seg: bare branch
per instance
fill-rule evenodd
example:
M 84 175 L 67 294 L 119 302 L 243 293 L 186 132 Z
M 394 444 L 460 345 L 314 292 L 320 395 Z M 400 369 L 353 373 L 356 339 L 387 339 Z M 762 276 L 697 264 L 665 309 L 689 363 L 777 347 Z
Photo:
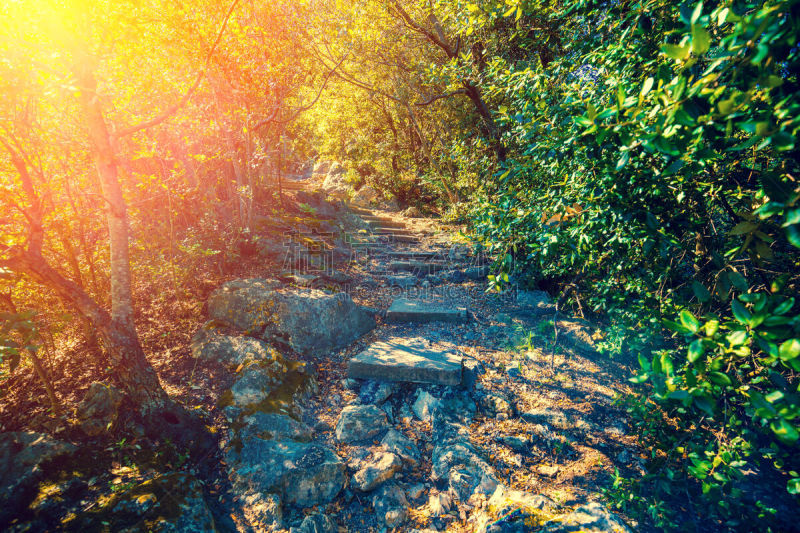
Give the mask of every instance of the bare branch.
M 432 103 L 441 99 L 447 98 L 458 95 L 467 95 L 467 91 L 463 89 L 460 89 L 455 91 L 430 97 L 429 99 L 422 102 L 415 103 L 416 106 L 426 106 Z
M 179 102 L 170 107 L 158 116 L 150 120 L 134 126 L 120 130 L 114 133 L 114 137 L 118 139 L 157 125 L 163 122 L 187 103 L 200 84 L 205 75 L 213 55 L 221 39 L 230 17 L 239 0 L 233 0 L 224 18 L 215 40 L 206 58 L 204 66 L 198 73 L 195 81 Z

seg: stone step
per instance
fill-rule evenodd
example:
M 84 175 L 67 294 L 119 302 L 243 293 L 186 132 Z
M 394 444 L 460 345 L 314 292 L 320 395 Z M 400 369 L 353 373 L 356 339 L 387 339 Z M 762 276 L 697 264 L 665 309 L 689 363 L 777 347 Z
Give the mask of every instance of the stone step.
M 430 383 L 454 386 L 462 383 L 463 360 L 455 353 L 430 346 L 426 340 L 420 337 L 406 338 L 395 337 L 385 341 L 375 342 L 363 351 L 351 358 L 348 364 L 348 374 L 349 378 L 383 380 L 420 383 Z
M 383 227 L 388 228 L 405 229 L 405 224 L 400 221 L 396 221 L 389 219 L 384 219 L 376 217 L 372 217 L 362 216 L 362 220 L 366 221 L 369 226 L 374 228 L 378 228 Z
M 399 260 L 428 259 L 445 259 L 447 254 L 444 252 L 427 251 L 413 250 L 405 250 L 403 251 L 386 251 L 384 255 L 390 258 Z
M 373 212 L 367 209 L 351 205 L 347 206 L 351 212 L 360 216 L 375 216 Z
M 281 190 L 286 191 L 303 190 L 307 188 L 307 184 L 303 182 L 295 181 L 283 181 L 281 184 Z M 277 181 L 274 186 L 277 188 Z
M 445 266 L 443 263 L 438 263 L 430 261 L 391 261 L 388 266 L 389 270 L 405 272 L 412 272 L 422 274 L 428 274 L 443 270 Z
M 424 322 L 449 322 L 453 323 L 464 322 L 468 321 L 468 314 L 466 309 L 462 308 L 445 307 L 437 304 L 403 298 L 397 298 L 392 304 L 386 314 L 386 321 L 393 323 Z
M 376 227 L 372 229 L 372 233 L 379 235 L 399 235 L 412 236 L 417 235 L 417 233 L 407 229 L 403 229 L 383 227 Z
M 389 241 L 399 243 L 419 243 L 419 237 L 415 235 L 398 235 L 394 234 L 388 235 L 389 234 L 380 236 L 387 238 Z

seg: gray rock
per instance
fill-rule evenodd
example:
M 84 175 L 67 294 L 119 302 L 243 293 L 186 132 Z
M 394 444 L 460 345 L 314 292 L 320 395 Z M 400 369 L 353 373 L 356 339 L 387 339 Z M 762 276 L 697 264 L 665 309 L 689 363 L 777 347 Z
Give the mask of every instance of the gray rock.
M 409 499 L 414 500 L 418 500 L 422 498 L 428 490 L 426 486 L 421 483 L 419 483 L 406 488 L 406 493 Z
M 503 414 L 507 417 L 513 417 L 515 411 L 514 406 L 510 403 L 508 399 L 497 393 L 485 395 L 481 400 L 481 404 L 484 411 L 491 417 L 496 417 L 501 414 Z
M 449 385 L 459 385 L 462 380 L 462 358 L 454 352 L 430 346 L 429 342 L 419 337 L 411 338 L 394 337 L 387 340 L 373 343 L 365 350 L 351 358 L 348 364 L 348 374 L 351 378 L 374 379 L 422 383 L 433 383 Z
M 225 335 L 216 327 L 219 321 L 209 321 L 200 328 L 193 336 L 190 345 L 193 357 L 206 361 L 213 361 L 232 366 L 258 361 L 276 359 L 276 352 L 270 345 L 261 340 L 250 337 Z
M 94 382 L 89 387 L 84 397 L 75 410 L 81 429 L 89 436 L 96 436 L 106 431 L 117 420 L 119 407 L 123 398 L 122 394 L 113 386 L 99 382 Z
M 469 319 L 466 309 L 460 308 L 447 307 L 431 303 L 403 298 L 399 298 L 394 300 L 386 314 L 386 321 L 396 323 L 421 322 L 447 322 L 454 323 L 465 322 Z
M 315 513 L 305 517 L 300 526 L 290 528 L 290 533 L 337 533 L 338 530 L 335 523 L 327 516 L 321 513 Z
M 311 440 L 313 432 L 306 424 L 298 421 L 286 414 L 257 412 L 251 415 L 245 416 L 242 420 L 244 425 L 239 432 L 239 438 L 243 440 L 255 437 L 267 440 L 268 439 L 282 440 L 289 439 L 306 442 Z
M 408 218 L 421 218 L 424 216 L 423 215 L 419 209 L 414 206 L 410 206 L 402 212 L 402 215 Z
M 395 388 L 393 384 L 388 382 L 371 380 L 365 382 L 362 386 L 359 393 L 359 401 L 364 404 L 374 404 L 379 405 L 384 403 L 392 394 Z
M 527 310 L 534 316 L 541 316 L 555 313 L 555 305 L 549 295 L 543 291 L 529 291 L 521 290 L 517 292 L 516 301 L 517 305 Z
M 377 516 L 378 520 L 383 523 L 388 527 L 392 528 L 400 526 L 406 520 L 409 504 L 404 491 L 397 485 L 393 483 L 385 483 L 373 492 L 372 504 Z
M 557 322 L 558 332 L 558 343 L 582 355 L 589 356 L 598 355 L 597 344 L 594 334 L 594 330 L 584 321 L 576 319 L 572 320 L 560 320 Z
M 343 488 L 345 481 L 345 465 L 331 449 L 315 443 L 305 443 L 288 440 L 268 440 L 252 437 L 242 441 L 240 447 L 234 446 L 227 451 L 228 461 L 231 466 L 231 476 L 237 488 L 246 492 L 277 493 L 284 503 L 305 507 L 327 503 L 333 500 Z
M 179 471 L 161 475 L 120 493 L 114 495 L 102 505 L 62 523 L 66 530 L 75 531 L 103 531 L 110 523 L 113 530 L 125 533 L 144 531 L 168 533 L 209 532 L 217 531 L 215 521 L 204 499 L 202 484 L 193 476 Z
M 441 400 L 423 389 L 419 389 L 414 402 L 412 405 L 412 410 L 418 419 L 422 421 L 430 421 L 442 404 Z
M 381 199 L 381 196 L 379 192 L 370 186 L 362 186 L 353 196 L 351 200 L 351 204 L 361 207 L 371 207 L 378 204 Z
M 632 531 L 624 521 L 618 516 L 599 503 L 594 502 L 579 507 L 572 512 L 558 517 L 545 523 L 542 532 L 551 533 L 571 533 L 575 532 L 590 533 L 631 533 Z
M 454 269 L 444 273 L 442 276 L 444 279 L 453 283 L 461 283 L 467 279 L 467 277 L 463 271 L 458 269 Z
M 352 391 L 357 390 L 360 386 L 360 382 L 355 379 L 348 378 L 343 380 L 342 381 L 342 386 L 346 389 Z
M 54 439 L 46 434 L 31 432 L 0 432 L 0 526 L 6 523 L 32 500 L 36 493 L 36 484 L 43 478 L 42 466 L 72 455 L 77 449 L 74 445 Z
M 388 285 L 392 287 L 399 287 L 405 289 L 416 286 L 419 281 L 419 277 L 412 275 L 401 275 L 399 276 L 386 276 L 386 280 Z
M 433 427 L 433 435 L 434 449 L 432 453 L 432 480 L 439 482 L 447 482 L 451 493 L 465 502 L 475 493 L 479 493 L 489 496 L 497 489 L 498 481 L 491 467 L 480 452 L 469 440 L 469 432 L 465 426 L 450 422 L 441 417 L 435 417 Z
M 227 321 L 251 335 L 290 346 L 294 350 L 303 354 L 320 356 L 347 345 L 357 338 L 375 327 L 374 316 L 354 303 L 347 293 L 330 294 L 316 289 L 280 289 L 280 283 L 259 279 L 247 279 L 228 282 L 210 296 L 208 303 L 209 314 L 212 318 Z
M 285 374 L 287 370 L 285 366 L 281 369 L 274 372 L 256 363 L 252 363 L 243 369 L 238 378 L 231 389 L 233 405 L 242 407 L 258 403 L 267 398 L 274 387 L 282 383 Z
M 488 266 L 472 266 L 474 267 L 469 267 L 464 270 L 464 275 L 469 279 L 474 281 L 478 281 L 485 280 L 489 274 L 490 270 Z
M 274 494 L 264 494 L 257 492 L 247 492 L 240 499 L 243 513 L 248 522 L 251 526 L 260 530 L 268 530 L 272 529 L 277 530 L 283 529 L 283 512 L 280 498 Z
M 342 411 L 336 425 L 335 436 L 337 441 L 348 443 L 366 439 L 376 436 L 388 427 L 386 415 L 380 408 L 374 405 L 348 405 Z
M 393 453 L 385 452 L 378 452 L 369 460 L 365 462 L 353 477 L 353 486 L 365 493 L 372 490 L 382 483 L 393 477 L 402 467 L 402 463 L 399 457 Z
M 501 436 L 499 439 L 502 443 L 509 447 L 514 451 L 523 453 L 528 451 L 531 443 L 530 438 L 527 436 L 518 435 L 520 436 Z
M 522 413 L 521 416 L 525 421 L 536 424 L 546 424 L 556 429 L 563 430 L 569 429 L 571 425 L 570 419 L 566 413 L 562 411 L 549 408 L 538 408 Z
M 413 441 L 395 429 L 390 429 L 381 442 L 382 446 L 388 451 L 399 456 L 405 462 L 414 467 L 419 464 L 420 453 L 418 448 Z

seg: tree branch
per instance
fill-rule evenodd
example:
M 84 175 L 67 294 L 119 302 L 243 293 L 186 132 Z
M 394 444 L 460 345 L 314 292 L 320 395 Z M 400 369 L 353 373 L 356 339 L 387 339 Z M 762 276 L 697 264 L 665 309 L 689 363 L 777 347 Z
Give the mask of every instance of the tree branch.
M 416 106 L 426 106 L 438 100 L 458 95 L 467 95 L 467 91 L 463 89 L 460 89 L 449 93 L 447 93 L 433 96 L 427 100 L 422 102 L 415 103 Z
M 179 102 L 168 108 L 163 113 L 152 119 L 137 125 L 126 128 L 114 133 L 114 137 L 118 139 L 157 125 L 163 122 L 187 103 L 200 84 L 205 75 L 213 55 L 221 39 L 230 17 L 239 0 L 233 0 L 227 12 L 213 44 L 206 58 L 204 66 L 198 73 L 195 81 Z

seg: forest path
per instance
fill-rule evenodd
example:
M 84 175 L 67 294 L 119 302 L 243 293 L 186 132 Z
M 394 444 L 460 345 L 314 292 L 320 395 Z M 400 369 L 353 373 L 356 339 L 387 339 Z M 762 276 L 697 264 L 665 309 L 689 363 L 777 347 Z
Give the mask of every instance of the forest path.
M 349 281 L 344 288 L 356 302 L 376 310 L 381 318 L 376 329 L 315 365 L 320 391 L 311 398 L 305 416 L 318 430 L 314 439 L 334 449 L 347 464 L 350 486 L 325 511 L 334 522 L 354 532 L 390 527 L 456 531 L 485 531 L 503 512 L 536 504 L 541 510 L 540 523 L 586 503 L 603 501 L 601 489 L 610 486 L 616 468 L 627 476 L 641 474 L 643 466 L 624 409 L 616 400 L 630 392 L 625 380 L 631 373 L 624 365 L 598 353 L 593 328 L 580 320 L 559 319 L 558 343 L 553 343 L 552 305 L 536 300 L 542 294 L 516 290 L 503 294 L 486 293 L 487 264 L 454 236 L 454 230 L 429 219 L 408 218 L 396 213 L 372 209 L 348 207 L 368 228 L 347 238 L 353 251 L 342 270 Z M 389 425 L 412 448 L 401 469 L 382 455 L 389 449 L 405 458 L 395 442 L 343 442 L 338 434 L 344 419 L 372 406 L 384 412 Z M 462 383 L 454 386 L 441 368 L 426 372 L 425 367 L 453 357 L 464 364 Z M 601 506 L 590 507 L 591 520 L 597 521 L 598 531 L 614 530 L 614 517 Z M 365 476 L 377 476 L 379 488 L 356 488 Z M 491 498 L 497 486 L 504 487 L 502 506 Z M 326 278 L 303 277 L 303 284 L 313 286 Z M 500 522 L 515 530 L 513 515 Z M 531 503 L 532 496 L 550 498 L 544 503 Z M 368 359 L 370 365 L 353 365 L 360 357 Z

